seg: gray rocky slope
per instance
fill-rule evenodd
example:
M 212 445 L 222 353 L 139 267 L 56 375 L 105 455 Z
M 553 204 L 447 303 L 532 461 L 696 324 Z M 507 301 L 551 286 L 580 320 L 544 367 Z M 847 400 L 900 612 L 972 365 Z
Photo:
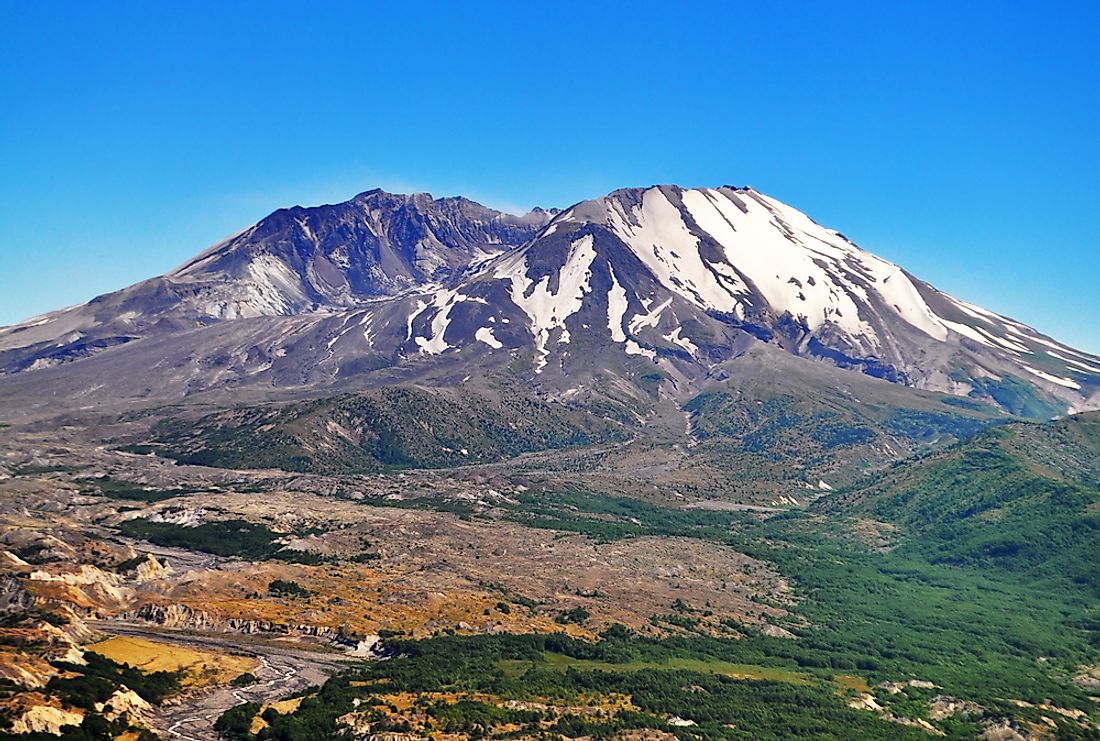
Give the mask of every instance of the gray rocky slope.
M 657 187 L 621 190 L 558 212 L 536 210 L 524 216 L 509 216 L 461 198 L 432 199 L 429 195 L 397 196 L 374 190 L 335 206 L 283 209 L 162 277 L 0 331 L 0 399 L 52 399 L 92 406 L 116 399 L 173 400 L 210 393 L 308 393 L 408 381 L 447 386 L 469 379 L 518 386 L 566 399 L 592 388 L 601 376 L 666 378 L 676 389 L 690 390 L 729 374 L 737 357 L 762 348 L 793 358 L 845 368 L 897 384 L 971 397 L 1019 414 L 1042 416 L 1100 408 L 1100 358 L 1075 350 L 1020 323 L 947 295 L 793 209 L 750 188 L 692 189 Z

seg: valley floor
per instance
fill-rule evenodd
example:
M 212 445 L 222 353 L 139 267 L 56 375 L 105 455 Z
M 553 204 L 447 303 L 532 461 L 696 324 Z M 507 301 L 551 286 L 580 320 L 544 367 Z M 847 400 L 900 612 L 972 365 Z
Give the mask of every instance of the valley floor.
M 9 730 L 58 732 L 63 722 L 85 724 L 69 738 L 93 738 L 100 718 L 115 736 L 150 729 L 164 738 L 318 738 L 406 734 L 448 737 L 740 738 L 831 737 L 1089 738 L 1097 735 L 1096 601 L 1056 580 L 1032 580 L 929 560 L 903 540 L 904 527 L 869 515 L 829 514 L 827 508 L 665 497 L 637 489 L 621 473 L 601 471 L 622 493 L 593 492 L 566 466 L 571 453 L 447 471 L 407 470 L 345 477 L 208 468 L 125 452 L 69 432 L 15 430 L 0 455 L 0 533 L 2 629 L 0 698 Z M 128 664 L 125 651 L 98 659 L 95 645 L 112 634 L 165 647 L 254 663 L 221 676 L 208 667 Z M 123 712 L 119 692 L 136 691 Z
M 157 645 L 180 646 L 202 650 L 215 654 L 229 654 L 256 658 L 255 681 L 237 686 L 221 685 L 188 691 L 174 701 L 158 706 L 149 718 L 150 724 L 166 738 L 178 738 L 187 741 L 207 741 L 219 738 L 213 727 L 218 717 L 233 706 L 248 702 L 264 705 L 276 702 L 287 696 L 322 684 L 331 676 L 346 668 L 352 663 L 347 656 L 326 647 L 315 647 L 311 650 L 230 632 L 213 634 L 190 631 L 177 631 L 114 620 L 87 621 L 88 628 L 110 635 L 136 637 Z

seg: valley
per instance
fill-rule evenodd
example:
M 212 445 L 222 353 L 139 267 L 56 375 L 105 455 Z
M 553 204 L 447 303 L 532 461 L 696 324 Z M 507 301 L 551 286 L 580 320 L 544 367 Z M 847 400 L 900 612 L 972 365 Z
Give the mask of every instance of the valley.
M 210 688 L 193 690 L 178 701 L 158 707 L 149 720 L 151 725 L 162 730 L 165 737 L 200 741 L 219 738 L 212 728 L 218 717 L 231 708 L 242 703 L 268 704 L 277 702 L 286 696 L 323 683 L 330 677 L 354 663 L 331 649 L 318 648 L 308 649 L 233 633 L 215 634 L 153 627 L 148 624 L 108 620 L 87 622 L 92 630 L 116 636 L 137 638 L 151 647 L 177 646 L 223 656 L 239 657 L 249 664 L 251 682 L 218 681 Z
M 737 737 L 736 726 L 752 727 L 751 737 L 795 733 L 799 722 L 838 722 L 842 713 L 867 737 L 899 738 L 900 729 L 965 737 L 1004 722 L 1019 732 L 1087 733 L 1096 570 L 1085 554 L 1096 548 L 1082 529 L 1096 514 L 1033 510 L 1020 522 L 1036 528 L 1075 516 L 1057 528 L 1082 534 L 1079 544 L 1032 556 L 1022 572 L 1003 545 L 993 552 L 977 529 L 968 560 L 936 556 L 918 523 L 864 499 L 888 482 L 938 474 L 935 461 L 982 449 L 980 441 L 945 448 L 908 466 L 886 468 L 869 483 L 834 490 L 804 480 L 790 490 L 799 504 L 755 505 L 756 497 L 698 498 L 642 467 L 630 478 L 617 458 L 646 442 L 554 450 L 466 468 L 401 468 L 367 474 L 301 474 L 268 468 L 254 472 L 181 463 L 159 456 L 122 451 L 135 423 L 120 421 L 115 445 L 88 440 L 89 431 L 70 425 L 65 435 L 8 427 L 0 535 L 26 611 L 61 611 L 80 629 L 70 641 L 77 651 L 92 651 L 102 635 L 258 658 L 254 683 L 185 692 L 181 700 L 152 705 L 140 717 L 165 737 L 212 739 L 211 724 L 227 710 L 263 706 L 298 694 L 297 709 L 284 716 L 312 730 L 286 731 L 316 738 L 345 725 L 392 729 L 507 728 L 517 724 L 571 729 L 661 728 L 692 737 L 694 727 L 669 725 L 669 718 L 702 717 L 670 704 L 672 695 L 656 704 L 639 704 L 638 677 L 707 688 L 719 701 L 713 732 Z M 995 426 L 977 440 L 1041 434 L 1059 444 L 1042 449 L 1033 443 L 1009 449 L 1042 460 L 1019 506 L 1030 507 L 1038 491 L 1093 486 L 1098 455 L 1094 421 L 1076 420 L 1064 433 L 1045 426 Z M 752 703 L 786 696 L 800 708 L 781 715 L 787 727 L 751 714 Z M 36 665 L 41 672 L 42 649 L 23 648 L 5 659 L 5 675 Z M 456 675 L 419 675 L 415 658 L 450 655 Z M 602 450 L 577 475 L 576 456 Z M 1009 497 L 989 506 L 1000 513 L 1017 500 Z M 681 444 L 686 460 L 707 452 Z M 356 703 L 391 711 L 354 713 Z M 500 672 L 481 666 L 491 655 Z
M 282 209 L 167 274 L 0 332 L 0 735 L 25 739 L 494 739 L 979 738 L 1003 741 L 1100 736 L 1100 574 L 1100 361 L 1018 322 L 953 298 L 754 189 L 652 187 L 620 190 L 567 208 L 510 216 L 464 199 L 368 192 L 331 207 Z

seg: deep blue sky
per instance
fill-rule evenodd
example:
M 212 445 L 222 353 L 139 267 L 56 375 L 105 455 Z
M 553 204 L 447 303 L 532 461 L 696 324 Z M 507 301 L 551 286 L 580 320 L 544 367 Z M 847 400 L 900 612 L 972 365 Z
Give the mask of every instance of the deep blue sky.
M 624 186 L 671 182 L 683 185 L 752 184 L 962 298 L 1013 316 L 1086 350 L 1100 353 L 1100 59 L 1095 46 L 1100 3 L 924 3 L 689 3 L 548 3 L 529 11 L 524 3 L 191 3 L 6 3 L 0 42 L 0 325 L 85 299 L 159 273 L 280 206 L 338 201 L 371 187 L 463 194 L 499 207 L 562 206 Z

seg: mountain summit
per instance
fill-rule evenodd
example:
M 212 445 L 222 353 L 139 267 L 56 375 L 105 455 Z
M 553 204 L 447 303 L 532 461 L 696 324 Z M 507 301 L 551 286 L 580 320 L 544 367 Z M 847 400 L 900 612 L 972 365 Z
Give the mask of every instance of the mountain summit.
M 0 331 L 0 372 L 8 373 L 60 364 L 145 337 L 207 325 L 220 320 L 335 311 L 424 286 L 453 282 L 466 267 L 530 240 L 554 215 L 539 208 L 522 217 L 496 211 L 461 197 L 434 199 L 429 194 L 397 195 L 375 189 L 336 205 L 281 209 L 191 259 L 169 273 L 94 299 L 89 303 L 33 319 Z
M 728 364 L 763 344 L 786 355 L 848 368 L 898 384 L 972 397 L 1016 413 L 1045 416 L 1100 407 L 1100 359 L 1056 342 L 1031 328 L 947 295 L 792 208 L 747 187 L 622 189 L 558 212 L 538 209 L 524 216 L 507 215 L 462 198 L 393 195 L 375 189 L 336 206 L 283 209 L 162 276 L 66 310 L 0 330 L 0 368 L 5 374 L 49 373 L 38 381 L 92 382 L 126 395 L 125 368 L 170 367 L 141 386 L 149 396 L 175 398 L 228 385 L 359 386 L 374 384 L 373 376 L 419 378 L 471 371 L 506 372 L 549 393 L 570 392 L 600 374 L 658 375 L 682 389 L 735 372 Z

